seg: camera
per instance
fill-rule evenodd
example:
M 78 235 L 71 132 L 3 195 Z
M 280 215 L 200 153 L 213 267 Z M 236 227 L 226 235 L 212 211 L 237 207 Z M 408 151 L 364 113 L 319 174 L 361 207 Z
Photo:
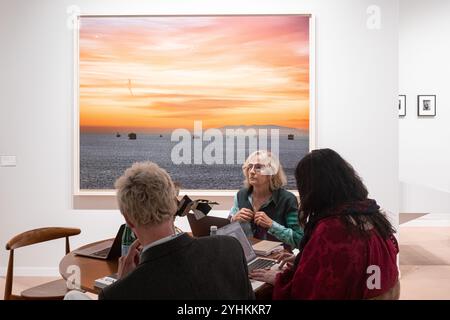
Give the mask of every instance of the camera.
M 197 217 L 200 218 L 207 215 L 212 209 L 211 205 L 217 205 L 218 203 L 203 199 L 191 200 L 186 194 L 178 203 L 178 209 L 176 215 L 181 217 L 186 215 L 192 210 Z

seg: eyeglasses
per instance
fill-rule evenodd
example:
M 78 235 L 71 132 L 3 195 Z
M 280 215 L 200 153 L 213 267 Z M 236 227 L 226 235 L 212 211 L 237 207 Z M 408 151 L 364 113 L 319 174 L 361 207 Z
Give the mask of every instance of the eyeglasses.
M 247 170 L 251 171 L 253 168 L 255 172 L 260 173 L 262 169 L 264 169 L 266 166 L 263 164 L 258 163 L 254 164 L 253 163 L 249 163 L 246 167 Z

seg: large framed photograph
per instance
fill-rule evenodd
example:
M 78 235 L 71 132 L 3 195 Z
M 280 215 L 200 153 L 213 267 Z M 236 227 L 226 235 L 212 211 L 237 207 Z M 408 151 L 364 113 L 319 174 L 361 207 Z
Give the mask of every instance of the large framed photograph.
M 406 116 L 406 95 L 399 95 L 398 100 L 398 108 L 399 116 L 402 117 Z
M 436 95 L 419 95 L 418 98 L 418 116 L 436 116 Z
M 115 180 L 136 161 L 152 161 L 167 170 L 183 191 L 228 191 L 231 195 L 242 186 L 243 178 L 241 167 L 247 156 L 257 149 L 266 149 L 278 155 L 288 178 L 287 189 L 295 189 L 294 169 L 297 163 L 315 145 L 314 66 L 314 25 L 312 16 L 307 14 L 288 15 L 117 16 L 79 15 L 75 32 L 75 114 L 74 193 L 78 195 L 107 191 L 112 192 Z

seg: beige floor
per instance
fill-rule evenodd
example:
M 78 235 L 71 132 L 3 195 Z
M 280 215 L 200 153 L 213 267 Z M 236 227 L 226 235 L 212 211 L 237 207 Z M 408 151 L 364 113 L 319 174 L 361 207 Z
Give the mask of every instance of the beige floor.
M 450 299 L 450 227 L 410 227 L 400 226 L 400 259 L 401 281 L 401 299 Z M 14 292 L 18 292 L 30 286 L 55 279 L 56 278 L 28 277 L 16 277 L 14 280 Z M 4 285 L 4 277 L 0 277 L 0 299 L 3 299 Z
M 450 227 L 400 227 L 400 259 L 401 281 L 401 299 L 450 299 Z

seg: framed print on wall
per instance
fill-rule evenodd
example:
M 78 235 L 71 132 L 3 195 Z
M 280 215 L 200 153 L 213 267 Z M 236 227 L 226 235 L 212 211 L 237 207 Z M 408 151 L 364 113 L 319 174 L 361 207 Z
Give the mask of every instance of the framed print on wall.
M 406 116 L 406 95 L 399 95 L 398 100 L 398 108 L 399 116 L 402 117 Z
M 294 170 L 298 160 L 315 147 L 314 30 L 313 17 L 308 14 L 250 15 L 222 15 L 114 16 L 79 15 L 75 32 L 75 112 L 74 193 L 80 195 L 98 191 L 112 191 L 116 179 L 136 161 L 152 161 L 168 171 L 174 181 L 180 184 L 183 191 L 230 191 L 231 195 L 243 185 L 242 163 L 254 149 L 266 149 L 278 154 L 288 179 L 287 189 L 295 189 Z
M 436 116 L 436 95 L 419 95 L 418 98 L 418 116 Z

